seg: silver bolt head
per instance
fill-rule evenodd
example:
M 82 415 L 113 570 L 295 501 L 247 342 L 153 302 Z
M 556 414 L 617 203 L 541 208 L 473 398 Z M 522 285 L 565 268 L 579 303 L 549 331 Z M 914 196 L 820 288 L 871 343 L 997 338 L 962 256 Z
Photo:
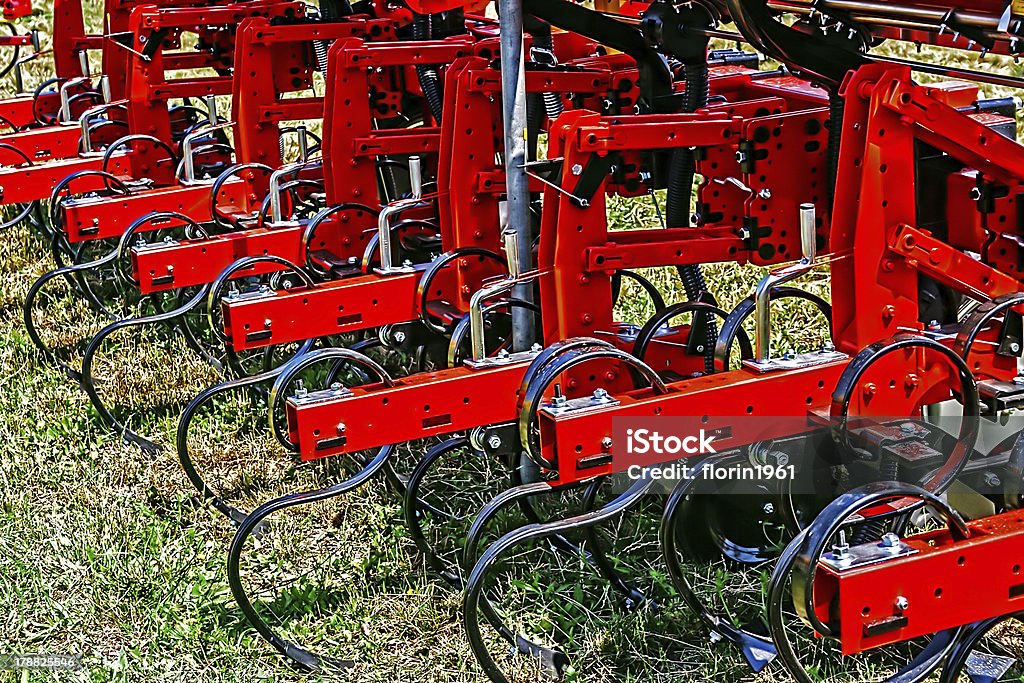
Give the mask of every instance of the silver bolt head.
M 762 188 L 758 193 L 758 198 L 763 200 L 767 200 L 771 199 L 772 195 L 771 191 L 767 188 Z
M 611 438 L 606 436 L 602 439 L 601 444 L 603 451 L 609 451 L 613 443 Z
M 574 176 L 580 176 L 583 171 L 583 166 L 580 164 L 575 164 L 571 167 L 571 171 Z
M 1024 385 L 1024 375 L 1018 375 L 1012 380 L 1014 384 L 1019 385 Z
M 774 513 L 775 509 L 773 503 L 768 502 L 764 504 L 762 510 L 766 515 L 770 515 Z
M 393 338 L 396 343 L 401 343 L 405 341 L 407 337 L 405 331 L 397 331 L 393 334 Z
M 593 399 L 603 400 L 609 398 L 609 393 L 606 389 L 602 388 L 597 388 L 593 393 Z
M 900 544 L 900 538 L 894 533 L 890 532 L 883 535 L 881 541 L 882 547 L 891 548 L 898 548 Z
M 903 596 L 898 596 L 894 602 L 895 608 L 901 611 L 906 610 L 909 606 L 909 602 L 907 598 Z
M 495 434 L 489 437 L 488 442 L 488 446 L 492 449 L 497 449 L 502 445 L 502 441 L 499 435 Z

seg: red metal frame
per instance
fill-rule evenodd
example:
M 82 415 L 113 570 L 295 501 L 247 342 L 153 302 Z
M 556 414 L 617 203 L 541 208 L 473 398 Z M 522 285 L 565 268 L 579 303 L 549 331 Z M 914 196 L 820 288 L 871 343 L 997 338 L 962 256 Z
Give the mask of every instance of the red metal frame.
M 876 564 L 838 572 L 826 565 L 819 565 L 814 582 L 815 613 L 826 622 L 838 622 L 843 655 L 849 655 L 1018 611 L 1024 606 L 1024 512 L 1018 510 L 969 522 L 968 538 L 959 538 L 945 528 L 903 539 L 916 553 L 882 561 Z

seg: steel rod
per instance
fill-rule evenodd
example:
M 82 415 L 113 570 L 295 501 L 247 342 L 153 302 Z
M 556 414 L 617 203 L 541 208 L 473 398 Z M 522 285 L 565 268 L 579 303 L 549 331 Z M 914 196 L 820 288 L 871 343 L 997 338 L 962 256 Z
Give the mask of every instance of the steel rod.
M 518 263 L 509 265 L 512 272 L 525 272 L 533 269 L 529 185 L 525 167 L 527 160 L 527 122 L 522 0 L 499 0 L 500 42 L 506 182 L 506 231 L 516 233 L 516 255 Z M 512 307 L 513 331 L 513 351 L 529 350 L 536 341 L 532 311 L 522 307 Z M 519 284 L 513 290 L 513 297 L 527 301 L 532 301 L 532 284 Z

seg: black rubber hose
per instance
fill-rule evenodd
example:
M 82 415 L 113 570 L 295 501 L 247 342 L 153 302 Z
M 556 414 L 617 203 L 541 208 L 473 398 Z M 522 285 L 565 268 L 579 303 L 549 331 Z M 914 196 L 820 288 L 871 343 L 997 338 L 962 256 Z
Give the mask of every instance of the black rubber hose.
M 692 149 L 682 146 L 674 151 L 671 158 L 667 184 L 666 211 L 667 228 L 690 227 L 690 203 L 695 172 L 695 156 Z M 684 69 L 686 89 L 683 104 L 683 112 L 693 112 L 707 105 L 709 94 L 708 68 L 706 62 L 685 65 Z M 695 264 L 676 267 L 689 301 L 696 301 L 708 288 L 700 266 Z M 717 324 L 712 314 L 702 314 L 706 336 L 704 347 L 706 373 L 714 372 L 714 349 L 717 342 Z
M 828 137 L 828 188 L 830 204 L 834 201 L 838 174 L 839 154 L 845 108 L 845 100 L 839 93 L 837 89 L 832 89 L 829 96 L 829 107 L 830 113 Z
M 415 67 L 420 87 L 424 94 L 430 113 L 439 124 L 442 118 L 443 104 L 441 85 L 438 73 L 435 67 L 431 65 L 417 64 Z M 425 41 L 431 38 L 431 19 L 429 15 L 417 15 L 412 24 L 413 37 L 415 41 Z

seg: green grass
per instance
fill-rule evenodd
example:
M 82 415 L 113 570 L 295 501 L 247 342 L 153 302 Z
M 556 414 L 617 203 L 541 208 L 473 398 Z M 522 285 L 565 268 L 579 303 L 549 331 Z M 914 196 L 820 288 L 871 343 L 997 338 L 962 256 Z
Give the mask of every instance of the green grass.
M 227 521 L 197 500 L 171 449 L 149 456 L 106 431 L 83 393 L 33 349 L 21 322 L 21 303 L 32 281 L 51 267 L 48 251 L 24 228 L 16 228 L 0 239 L 0 464 L 0 652 L 81 654 L 85 669 L 70 673 L 0 672 L 0 681 L 286 681 L 319 679 L 295 670 L 248 627 L 232 598 L 226 580 L 226 550 L 233 531 Z M 356 660 L 356 668 L 335 678 L 356 681 L 482 681 L 459 621 L 461 596 L 424 567 L 402 524 L 398 497 L 377 481 L 347 497 L 278 515 L 248 550 L 246 579 L 277 616 L 273 622 L 313 650 Z M 502 602 L 530 634 L 563 644 L 574 659 L 569 681 L 751 680 L 738 656 L 723 645 L 712 647 L 706 631 L 668 595 L 664 611 L 624 611 L 621 600 L 577 557 L 535 548 L 509 565 Z M 200 419 L 193 450 L 211 484 L 247 511 L 276 495 L 318 486 L 339 476 L 330 464 L 298 465 L 266 434 L 261 405 L 233 396 Z M 135 409 L 137 430 L 172 448 L 178 403 L 214 381 L 211 371 L 176 340 L 148 333 L 118 337 L 102 352 L 105 396 Z M 667 581 L 652 555 L 657 512 L 651 509 L 628 529 L 605 538 L 633 576 L 655 593 L 665 593 Z M 89 338 L 100 322 L 66 297 L 55 296 L 47 310 L 44 333 L 63 345 Z M 825 339 L 820 322 L 805 307 L 782 307 L 778 316 L 776 348 L 814 349 Z M 727 310 L 751 293 L 761 271 L 716 265 L 706 270 L 721 305 Z M 613 222 L 626 227 L 658 224 L 652 201 L 614 201 L 609 209 Z M 744 601 L 758 598 L 759 574 L 728 582 L 711 567 L 710 590 Z M 641 324 L 654 310 L 643 296 L 628 284 L 618 311 L 622 319 Z M 681 299 L 678 278 L 670 268 L 646 272 L 671 300 Z M 817 272 L 801 283 L 828 298 L 828 280 Z M 499 490 L 496 467 L 480 464 L 479 479 Z M 428 446 L 414 443 L 399 459 L 407 464 Z M 550 503 L 552 510 L 571 509 L 579 500 L 569 496 Z M 757 679 L 766 683 L 787 679 L 775 666 Z M 531 665 L 519 659 L 513 666 L 526 678 L 535 678 Z M 32 23 L 44 29 L 50 22 L 44 10 Z M 452 476 L 468 476 L 464 467 L 452 469 Z

